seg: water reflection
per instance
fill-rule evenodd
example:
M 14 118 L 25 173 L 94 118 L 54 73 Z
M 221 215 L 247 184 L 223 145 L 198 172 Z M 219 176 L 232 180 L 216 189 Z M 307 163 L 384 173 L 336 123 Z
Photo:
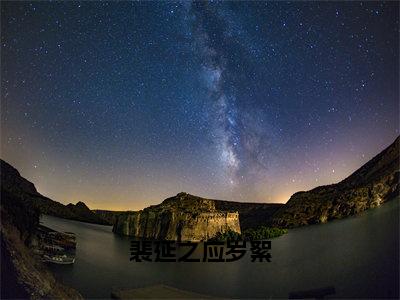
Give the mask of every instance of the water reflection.
M 240 261 L 225 263 L 210 263 L 130 262 L 130 238 L 117 236 L 112 233 L 111 227 L 66 220 L 48 216 L 42 218 L 43 224 L 57 230 L 74 232 L 77 237 L 76 263 L 72 266 L 51 266 L 52 270 L 67 284 L 77 289 L 86 297 L 109 297 L 112 289 L 123 288 L 133 288 L 163 283 L 174 287 L 199 293 L 225 297 L 288 297 L 290 292 L 335 286 L 335 297 L 398 297 L 399 263 L 399 200 L 395 200 L 380 207 L 369 211 L 359 216 L 329 223 L 291 230 L 288 234 L 272 240 L 272 263 L 251 263 L 248 252 Z

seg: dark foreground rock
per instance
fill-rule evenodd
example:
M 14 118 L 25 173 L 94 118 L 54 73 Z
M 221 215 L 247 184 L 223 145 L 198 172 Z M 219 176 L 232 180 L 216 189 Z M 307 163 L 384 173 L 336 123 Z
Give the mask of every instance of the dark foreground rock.
M 58 298 L 63 299 L 83 299 L 79 292 L 58 282 L 53 275 L 34 253 L 29 246 L 31 241 L 35 236 L 36 228 L 39 223 L 39 211 L 34 207 L 17 195 L 8 193 L 2 189 L 1 194 L 1 264 L 1 298 L 20 298 L 41 299 L 45 298 L 52 299 Z
M 6 162 L 0 159 L 1 165 L 1 185 L 2 191 L 6 191 L 12 195 L 18 196 L 21 200 L 30 206 L 38 209 L 40 213 L 63 218 L 85 222 L 106 225 L 110 225 L 112 224 L 102 218 L 93 212 L 82 202 L 78 202 L 76 205 L 70 204 L 66 206 L 56 201 L 50 199 L 40 194 L 36 189 L 33 183 L 22 177 L 16 169 Z

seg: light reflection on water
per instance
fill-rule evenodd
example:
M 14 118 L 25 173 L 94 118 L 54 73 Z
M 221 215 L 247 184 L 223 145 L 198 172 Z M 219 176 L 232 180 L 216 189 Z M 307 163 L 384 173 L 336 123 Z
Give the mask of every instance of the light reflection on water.
M 290 230 L 288 234 L 272 240 L 272 263 L 251 263 L 249 251 L 240 261 L 227 263 L 145 262 L 130 262 L 130 238 L 113 234 L 111 226 L 103 226 L 61 219 L 49 216 L 43 216 L 42 223 L 56 230 L 74 232 L 77 237 L 76 261 L 74 265 L 50 265 L 51 268 L 64 283 L 77 289 L 84 296 L 90 298 L 98 297 L 105 298 L 109 297 L 112 289 L 141 287 L 163 283 L 178 288 L 209 295 L 225 297 L 264 297 L 287 297 L 290 291 L 314 289 L 333 285 L 337 291 L 334 297 L 381 297 L 398 297 L 399 263 L 399 199 L 369 211 L 359 216 L 331 222 L 323 225 L 318 225 Z

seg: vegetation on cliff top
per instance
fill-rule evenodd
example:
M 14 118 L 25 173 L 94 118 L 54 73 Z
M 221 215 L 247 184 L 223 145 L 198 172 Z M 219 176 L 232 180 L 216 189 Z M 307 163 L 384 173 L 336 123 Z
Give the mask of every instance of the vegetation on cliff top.
M 252 228 L 248 229 L 243 232 L 244 239 L 251 240 L 258 240 L 275 238 L 287 233 L 289 231 L 286 229 L 279 228 L 275 227 L 271 227 L 261 226 L 253 230 Z

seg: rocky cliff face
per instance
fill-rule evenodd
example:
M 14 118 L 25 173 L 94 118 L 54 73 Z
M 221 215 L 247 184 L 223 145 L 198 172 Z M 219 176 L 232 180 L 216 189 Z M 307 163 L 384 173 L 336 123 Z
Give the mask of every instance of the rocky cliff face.
M 399 193 L 399 145 L 400 141 L 398 137 L 394 143 L 387 148 L 347 178 L 337 184 L 318 187 L 307 192 L 299 192 L 293 195 L 285 205 L 274 214 L 272 224 L 282 227 L 296 227 L 310 224 L 323 223 L 333 219 L 337 219 L 356 214 L 370 208 L 376 207 L 387 201 L 394 199 Z
M 115 218 L 114 232 L 131 236 L 161 239 L 207 239 L 219 232 L 223 232 L 230 229 L 238 232 L 253 227 L 257 227 L 261 225 L 284 227 L 294 227 L 325 222 L 357 214 L 363 211 L 380 205 L 399 196 L 399 150 L 400 138 L 397 138 L 394 143 L 347 178 L 337 184 L 318 187 L 307 192 L 299 192 L 293 195 L 286 204 L 275 204 L 245 203 L 205 199 L 182 193 L 174 197 L 164 200 L 160 205 L 152 206 L 138 212 L 123 213 Z
M 37 191 L 32 183 L 20 176 L 19 172 L 8 164 L 1 160 L 1 200 L 0 204 L 1 220 L 0 226 L 1 232 L 1 298 L 4 299 L 28 298 L 33 299 L 83 299 L 81 295 L 76 291 L 58 282 L 44 264 L 37 258 L 29 247 L 31 240 L 36 237 L 36 229 L 39 223 L 40 211 L 36 205 L 35 199 L 40 199 L 42 196 Z
M 218 200 L 214 200 L 216 209 L 224 211 L 238 211 L 239 215 L 240 228 L 243 231 L 250 228 L 256 228 L 262 225 L 266 226 L 270 224 L 272 217 L 284 204 L 276 203 L 257 203 L 241 202 Z
M 37 191 L 33 183 L 32 183 L 21 176 L 17 169 L 16 169 L 9 164 L 2 160 L 0 160 L 1 172 L 1 189 L 8 191 L 13 194 L 22 194 L 41 195 Z
M 22 177 L 16 169 L 6 162 L 0 159 L 1 167 L 1 194 L 3 199 L 6 192 L 11 199 L 17 197 L 30 207 L 37 209 L 43 214 L 53 215 L 53 216 L 85 222 L 107 225 L 112 225 L 93 212 L 82 202 L 78 202 L 77 205 L 70 204 L 66 206 L 56 201 L 54 201 L 40 194 L 36 189 L 33 183 Z
M 211 200 L 193 196 L 185 193 L 181 193 L 173 197 L 169 198 L 165 200 L 159 205 L 149 207 L 137 212 L 129 212 L 121 214 L 117 217 L 113 229 L 113 231 L 119 234 L 144 238 L 174 240 L 206 240 L 214 236 L 218 233 L 230 230 L 240 233 L 239 214 L 237 211 L 227 211 L 217 210 L 215 204 L 215 200 Z

